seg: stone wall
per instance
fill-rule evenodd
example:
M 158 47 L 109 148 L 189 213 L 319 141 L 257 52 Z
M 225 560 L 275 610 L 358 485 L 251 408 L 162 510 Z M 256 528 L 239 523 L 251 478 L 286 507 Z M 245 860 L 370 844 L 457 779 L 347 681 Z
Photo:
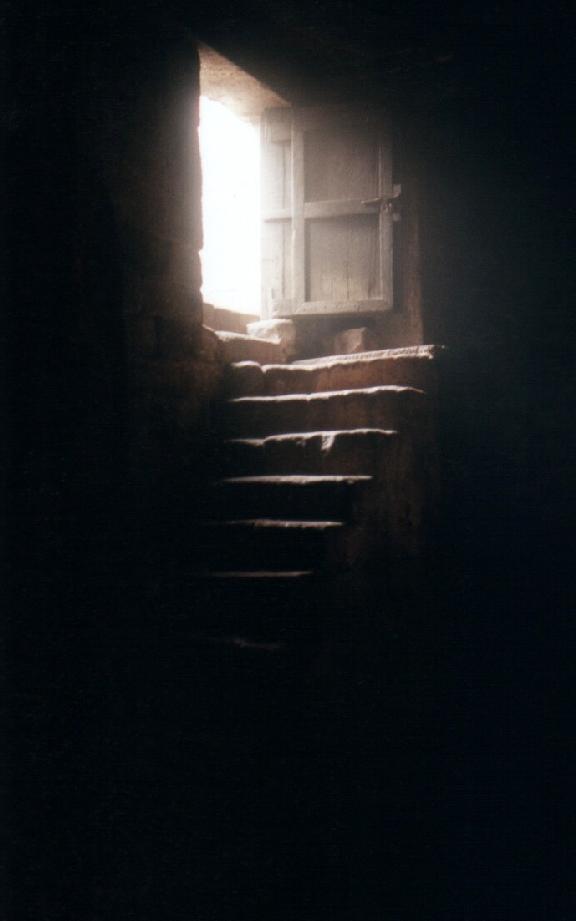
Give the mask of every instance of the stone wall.
M 127 362 L 127 410 L 130 474 L 138 481 L 165 474 L 169 465 L 186 468 L 191 454 L 202 450 L 209 424 L 208 406 L 218 383 L 221 363 L 217 338 L 202 328 L 201 268 L 198 256 L 202 241 L 200 202 L 200 163 L 197 132 L 198 120 L 199 66 L 196 46 L 180 29 L 153 19 L 149 24 L 147 54 L 126 66 L 112 68 L 105 76 L 106 86 L 93 101 L 95 118 L 87 124 L 86 140 L 94 150 L 112 198 L 122 259 L 122 306 Z
M 202 452 L 193 437 L 206 429 L 206 408 L 219 376 L 218 342 L 202 329 L 199 251 L 202 238 L 200 207 L 200 165 L 197 134 L 199 73 L 196 46 L 183 27 L 151 3 L 136 16 L 105 2 L 92 10 L 75 13 L 57 4 L 50 18 L 25 10 L 12 14 L 13 113 L 8 132 L 8 219 L 16 247 L 9 292 L 14 306 L 8 344 L 19 395 L 28 394 L 30 442 L 38 436 L 37 424 L 46 426 L 54 443 L 51 452 L 74 471 L 91 466 L 95 484 L 104 469 L 94 459 L 102 456 L 116 480 L 144 483 L 159 476 L 161 468 L 182 465 L 188 452 Z M 45 57 L 52 44 L 61 50 Z
M 2 328 L 8 351 L 9 534 L 6 651 L 10 686 L 10 846 L 12 862 L 5 917 L 120 917 L 131 913 L 127 869 L 117 869 L 123 857 L 115 815 L 135 814 L 143 786 L 131 786 L 138 770 L 154 772 L 154 758 L 132 743 L 147 682 L 154 684 L 152 710 L 170 677 L 159 678 L 151 620 L 162 616 L 161 604 L 150 588 L 171 555 L 161 542 L 188 489 L 187 510 L 193 510 L 196 475 L 206 468 L 207 408 L 219 370 L 218 351 L 211 336 L 202 332 L 199 293 L 199 164 L 195 130 L 198 65 L 194 44 L 151 3 L 127 12 L 113 2 L 78 6 L 56 2 L 47 6 L 32 1 L 9 8 L 9 116 L 5 124 L 6 179 L 5 200 L 8 307 Z M 160 797 L 167 784 L 157 776 L 149 785 Z M 151 714 L 139 737 L 156 732 Z M 176 540 L 189 539 L 184 515 Z

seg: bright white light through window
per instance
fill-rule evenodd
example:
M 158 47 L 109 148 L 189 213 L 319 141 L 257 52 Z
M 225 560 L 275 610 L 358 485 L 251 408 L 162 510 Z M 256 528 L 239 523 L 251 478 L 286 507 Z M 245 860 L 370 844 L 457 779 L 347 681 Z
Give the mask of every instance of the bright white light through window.
M 202 293 L 205 302 L 237 311 L 260 314 L 260 240 L 259 133 L 256 126 L 236 116 L 221 104 L 201 96 L 200 103 L 200 126 L 199 133 L 203 180 L 202 204 L 204 236 L 204 247 L 201 253 L 203 280 Z

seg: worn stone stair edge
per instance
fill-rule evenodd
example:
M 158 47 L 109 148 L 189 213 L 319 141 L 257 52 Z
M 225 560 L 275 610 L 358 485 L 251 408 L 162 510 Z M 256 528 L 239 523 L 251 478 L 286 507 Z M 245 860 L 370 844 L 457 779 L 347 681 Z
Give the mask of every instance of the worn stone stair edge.
M 351 361 L 335 361 L 319 366 L 311 364 L 261 364 L 249 360 L 231 363 L 230 368 L 234 371 L 242 371 L 246 369 L 254 369 L 255 373 L 261 373 L 264 378 L 272 378 L 277 374 L 281 374 L 287 381 L 291 377 L 298 378 L 304 375 L 311 377 L 317 372 L 335 371 L 346 368 L 357 367 L 369 368 L 383 364 L 391 366 L 413 360 L 402 357 L 383 360 L 375 357 L 370 357 L 357 362 Z M 428 362 L 430 359 L 424 359 L 420 363 Z M 396 385 L 400 386 L 411 386 L 409 385 Z
M 393 349 L 375 350 L 349 354 L 332 355 L 310 359 L 302 359 L 291 362 L 289 366 L 304 367 L 326 367 L 332 364 L 361 362 L 367 360 L 406 358 L 418 358 L 424 360 L 431 360 L 446 352 L 446 346 L 430 344 Z
M 417 360 L 424 362 L 433 360 L 446 351 L 446 346 L 427 346 L 413 347 L 413 349 L 375 350 L 361 353 L 326 356 L 322 358 L 299 360 L 283 364 L 261 364 L 255 361 L 247 360 L 231 363 L 231 367 L 241 369 L 247 367 L 260 368 L 265 375 L 277 371 L 288 372 L 292 370 L 301 371 L 324 369 L 342 365 L 375 363 L 383 361 L 393 363 L 404 359 Z
M 279 343 L 241 333 L 215 330 L 214 334 L 222 349 L 224 360 L 229 364 L 246 360 L 251 360 L 257 364 L 266 363 L 284 363 L 287 357 L 285 348 Z
M 243 333 L 239 333 L 225 330 L 214 330 L 218 338 L 225 342 L 234 341 L 255 342 L 270 345 L 277 345 L 277 343 L 271 342 L 268 340 Z M 254 362 L 253 363 L 258 364 L 258 362 Z
M 220 529 L 228 528 L 251 529 L 255 531 L 262 530 L 327 531 L 344 527 L 344 522 L 331 520 L 310 521 L 306 520 L 264 519 L 252 519 L 216 520 L 208 520 L 200 523 L 201 527 Z
M 398 431 L 394 429 L 364 428 L 354 429 L 319 430 L 308 432 L 294 432 L 264 435 L 260 437 L 239 437 L 225 440 L 225 444 L 248 444 L 254 446 L 263 445 L 269 442 L 304 440 L 310 440 L 314 438 L 320 438 L 329 444 L 339 437 L 383 436 L 390 438 L 398 435 Z
M 280 641 L 262 641 L 239 636 L 231 635 L 216 636 L 205 632 L 197 632 L 190 635 L 190 639 L 192 642 L 203 647 L 207 647 L 222 648 L 228 650 L 232 649 L 247 653 L 285 654 L 290 652 L 290 647 L 287 643 Z
M 260 580 L 265 581 L 301 581 L 313 578 L 316 573 L 312 570 L 259 570 L 249 571 L 240 570 L 234 571 L 209 571 L 196 574 L 195 578 L 199 580 L 239 580 L 246 581 L 251 580 L 256 581 Z
M 348 484 L 352 485 L 369 481 L 373 479 L 370 475 L 319 475 L 291 474 L 285 475 L 279 474 L 277 475 L 259 475 L 235 477 L 229 477 L 216 481 L 216 485 L 278 485 L 301 486 L 325 484 Z
M 367 388 L 355 388 L 333 391 L 323 391 L 315 393 L 297 393 L 291 394 L 246 396 L 234 398 L 226 401 L 230 404 L 264 403 L 273 404 L 283 403 L 291 401 L 307 402 L 316 401 L 326 401 L 332 398 L 355 396 L 369 396 L 381 393 L 402 393 L 407 392 L 425 395 L 425 391 L 414 387 L 398 385 L 384 385 Z

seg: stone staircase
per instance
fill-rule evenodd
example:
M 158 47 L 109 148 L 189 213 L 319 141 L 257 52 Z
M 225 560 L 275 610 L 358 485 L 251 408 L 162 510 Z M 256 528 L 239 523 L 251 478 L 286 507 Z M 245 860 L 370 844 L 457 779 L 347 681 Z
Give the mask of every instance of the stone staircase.
M 420 754 L 417 749 L 420 679 L 413 607 L 421 585 L 411 562 L 425 552 L 437 481 L 435 422 L 439 350 L 433 347 L 380 351 L 288 363 L 280 345 L 229 327 L 225 315 L 211 319 L 227 359 L 221 397 L 214 408 L 215 446 L 211 477 L 200 502 L 183 499 L 173 544 L 165 550 L 171 566 L 159 589 L 163 609 L 171 614 L 170 674 L 187 699 L 192 675 L 195 701 L 203 701 L 207 715 L 194 739 L 195 759 L 199 736 L 207 763 L 218 838 L 214 889 L 209 892 L 210 918 L 363 918 L 365 880 L 383 875 L 371 854 L 373 816 L 385 806 L 395 847 L 394 818 L 412 808 L 413 790 L 407 781 Z M 401 853 L 385 870 L 392 879 L 406 854 Z M 386 762 L 381 764 L 376 753 L 380 739 L 386 739 Z M 377 802 L 372 793 L 372 774 L 378 777 Z M 346 816 L 349 802 L 354 802 L 354 820 Z M 172 510 L 166 538 L 173 534 Z
M 216 412 L 218 461 L 214 479 L 205 496 L 195 577 L 207 626 L 239 643 L 263 643 L 277 649 L 306 637 L 315 621 L 313 598 L 339 592 L 352 573 L 395 565 L 393 560 L 417 557 L 424 552 L 434 509 L 438 478 L 435 427 L 439 349 L 430 345 L 293 362 L 267 361 L 267 349 L 278 344 L 226 330 L 217 332 L 228 356 L 224 393 Z

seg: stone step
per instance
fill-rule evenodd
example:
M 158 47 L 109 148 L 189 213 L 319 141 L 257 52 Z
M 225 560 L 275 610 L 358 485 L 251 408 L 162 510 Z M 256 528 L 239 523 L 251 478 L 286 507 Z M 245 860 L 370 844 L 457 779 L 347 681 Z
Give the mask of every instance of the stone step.
M 355 389 L 386 385 L 396 385 L 414 387 L 435 394 L 437 389 L 438 356 L 442 351 L 436 346 L 427 346 L 414 349 L 373 351 L 354 355 L 334 355 L 327 358 L 289 364 L 259 365 L 255 363 L 236 363 L 228 369 L 227 381 L 229 393 L 235 396 L 292 394 Z
M 259 397 L 243 397 L 228 401 L 223 407 L 223 432 L 230 437 L 248 437 L 295 432 L 316 432 L 326 430 L 349 430 L 361 428 L 391 429 L 412 431 L 418 422 L 422 422 L 426 396 L 423 391 L 412 388 L 393 386 L 383 386 L 355 390 Z
M 286 360 L 285 349 L 282 344 L 238 333 L 216 330 L 215 332 L 222 345 L 224 360 L 229 363 L 234 363 L 246 361 L 251 361 L 261 363 L 282 363 Z
M 228 637 L 239 642 L 251 641 L 283 643 L 310 637 L 310 632 L 317 629 L 317 618 L 312 607 L 312 594 L 317 577 L 313 570 L 261 570 L 239 570 L 206 571 L 197 574 L 194 579 L 194 596 L 196 600 L 194 619 L 195 628 L 214 636 Z
M 203 308 L 203 319 L 204 325 L 213 330 L 223 331 L 246 334 L 248 325 L 260 321 L 260 316 L 253 314 L 241 313 L 224 308 L 217 307 L 211 304 L 204 303 Z
M 253 591 L 257 585 L 269 592 L 270 586 L 279 587 L 283 590 L 289 586 L 300 585 L 305 582 L 309 582 L 314 576 L 314 570 L 292 571 L 262 570 L 253 571 L 247 570 L 235 571 L 226 570 L 222 571 L 208 571 L 196 574 L 196 584 L 206 584 L 224 586 L 233 586 L 235 590 L 240 591 L 244 590 Z
M 314 521 L 266 519 L 241 519 L 237 520 L 204 522 L 200 527 L 202 539 L 202 550 L 199 556 L 201 561 L 217 570 L 252 571 L 260 570 L 293 571 L 327 569 L 344 565 L 345 555 L 342 543 L 342 535 L 345 529 L 342 521 Z
M 221 514 L 229 518 L 257 518 L 278 519 L 296 518 L 300 520 L 340 520 L 348 522 L 356 522 L 361 518 L 362 510 L 372 478 L 368 476 L 308 475 L 274 475 L 270 476 L 250 476 L 230 478 L 214 484 L 212 506 L 215 514 Z
M 318 431 L 276 435 L 259 438 L 233 439 L 223 445 L 225 469 L 240 474 L 269 474 L 350 475 L 383 476 L 394 466 L 398 452 L 398 432 L 379 429 L 365 428 L 340 431 Z

